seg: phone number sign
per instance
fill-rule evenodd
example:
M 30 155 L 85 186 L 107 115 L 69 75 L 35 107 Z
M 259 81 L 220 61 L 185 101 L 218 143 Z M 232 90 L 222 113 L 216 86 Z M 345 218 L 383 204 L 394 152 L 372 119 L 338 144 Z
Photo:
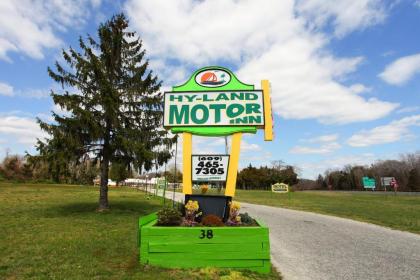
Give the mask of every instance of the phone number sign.
M 229 159 L 229 155 L 192 155 L 192 181 L 201 181 L 205 182 L 216 181 L 226 181 Z

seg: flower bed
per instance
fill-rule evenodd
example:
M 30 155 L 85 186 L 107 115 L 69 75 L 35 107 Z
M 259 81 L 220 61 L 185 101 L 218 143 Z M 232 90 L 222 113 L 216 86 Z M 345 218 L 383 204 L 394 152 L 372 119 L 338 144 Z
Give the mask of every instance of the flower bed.
M 269 233 L 268 228 L 259 221 L 256 221 L 257 226 L 233 226 L 215 227 L 193 226 L 157 226 L 157 214 L 154 213 L 139 219 L 140 263 L 154 265 L 170 268 L 183 268 L 216 267 L 242 269 L 247 269 L 263 273 L 269 273 L 271 268 L 270 260 L 269 237 Z

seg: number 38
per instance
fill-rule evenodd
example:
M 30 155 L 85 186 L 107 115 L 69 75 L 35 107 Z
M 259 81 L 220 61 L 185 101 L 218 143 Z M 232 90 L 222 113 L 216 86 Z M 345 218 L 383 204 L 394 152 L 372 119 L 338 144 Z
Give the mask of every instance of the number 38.
M 201 233 L 199 237 L 201 239 L 208 238 L 206 239 L 211 239 L 213 238 L 213 234 L 212 230 L 201 230 Z

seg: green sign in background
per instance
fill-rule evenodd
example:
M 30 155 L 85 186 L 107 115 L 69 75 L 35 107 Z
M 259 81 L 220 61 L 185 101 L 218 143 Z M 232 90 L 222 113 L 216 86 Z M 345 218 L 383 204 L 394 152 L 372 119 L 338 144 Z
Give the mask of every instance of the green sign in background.
M 375 179 L 367 177 L 363 177 L 362 180 L 364 188 L 369 188 L 374 189 L 376 187 L 376 183 Z

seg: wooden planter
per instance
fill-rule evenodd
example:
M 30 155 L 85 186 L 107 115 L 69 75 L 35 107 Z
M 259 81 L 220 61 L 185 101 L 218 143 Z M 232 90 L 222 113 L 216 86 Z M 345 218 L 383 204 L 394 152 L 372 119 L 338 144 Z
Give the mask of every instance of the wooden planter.
M 154 213 L 139 219 L 140 263 L 147 264 L 170 268 L 188 268 L 215 267 L 241 269 L 246 269 L 263 273 L 269 273 L 271 269 L 270 259 L 269 236 L 269 232 L 267 227 L 257 220 L 259 226 L 251 227 L 169 227 L 155 226 L 157 219 L 156 213 Z

